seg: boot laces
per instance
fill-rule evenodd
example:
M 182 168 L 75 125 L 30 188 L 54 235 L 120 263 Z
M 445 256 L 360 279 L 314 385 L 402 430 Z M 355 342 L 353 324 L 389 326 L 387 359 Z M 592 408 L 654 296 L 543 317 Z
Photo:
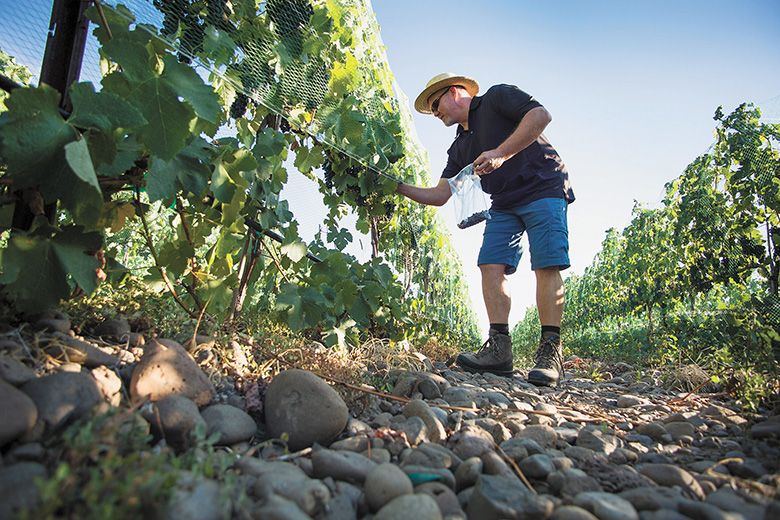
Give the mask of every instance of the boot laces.
M 535 362 L 536 368 L 549 369 L 555 369 L 561 372 L 563 376 L 563 369 L 564 361 L 562 351 L 559 341 L 549 338 L 544 338 L 540 344 L 535 357 Z
M 497 341 L 495 335 L 489 335 L 488 339 L 486 340 L 475 354 L 474 357 L 478 359 L 493 354 L 497 354 L 498 346 Z

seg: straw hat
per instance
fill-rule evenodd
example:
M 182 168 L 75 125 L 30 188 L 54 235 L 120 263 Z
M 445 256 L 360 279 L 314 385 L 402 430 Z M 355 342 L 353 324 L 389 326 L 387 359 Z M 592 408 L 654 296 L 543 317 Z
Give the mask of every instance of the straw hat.
M 421 113 L 430 115 L 431 111 L 428 102 L 429 97 L 437 91 L 449 86 L 463 86 L 471 96 L 475 96 L 479 91 L 479 86 L 476 80 L 463 76 L 456 75 L 451 73 L 442 73 L 433 77 L 427 84 L 425 88 L 417 97 L 414 104 L 416 110 Z

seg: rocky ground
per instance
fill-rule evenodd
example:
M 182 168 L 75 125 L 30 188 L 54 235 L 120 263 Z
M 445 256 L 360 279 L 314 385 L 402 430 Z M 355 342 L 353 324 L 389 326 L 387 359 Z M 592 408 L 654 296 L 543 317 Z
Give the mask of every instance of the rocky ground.
M 166 504 L 158 504 L 164 518 L 373 519 L 514 519 L 780 519 L 780 415 L 744 415 L 726 395 L 672 392 L 660 386 L 665 374 L 623 364 L 602 367 L 595 380 L 582 376 L 584 360 L 570 360 L 566 378 L 558 388 L 538 388 L 526 383 L 521 370 L 512 378 L 471 374 L 419 355 L 415 369 L 391 369 L 381 363 L 367 367 L 384 386 L 371 393 L 337 384 L 333 386 L 309 370 L 287 369 L 266 380 L 254 378 L 248 366 L 268 368 L 275 362 L 246 358 L 263 354 L 251 341 L 227 345 L 229 370 L 214 368 L 215 341 L 201 337 L 193 342 L 154 339 L 132 331 L 127 321 L 105 321 L 83 336 L 75 335 L 67 317 L 55 314 L 25 327 L 6 328 L 0 338 L 0 519 L 28 511 L 32 517 L 45 498 L 33 481 L 53 476 L 56 440 L 68 425 L 119 409 L 138 420 L 150 435 L 146 450 L 185 453 L 194 447 L 194 431 L 206 430 L 230 462 L 218 475 L 182 471 Z

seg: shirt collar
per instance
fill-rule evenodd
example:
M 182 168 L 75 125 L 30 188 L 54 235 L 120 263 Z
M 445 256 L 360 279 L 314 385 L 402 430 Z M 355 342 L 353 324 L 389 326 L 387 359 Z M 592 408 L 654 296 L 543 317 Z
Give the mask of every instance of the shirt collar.
M 471 99 L 469 110 L 469 128 L 473 128 L 472 114 L 480 105 L 482 100 L 482 96 L 476 96 Z M 461 126 L 463 125 L 458 125 L 456 133 L 456 137 L 457 137 L 466 130 Z

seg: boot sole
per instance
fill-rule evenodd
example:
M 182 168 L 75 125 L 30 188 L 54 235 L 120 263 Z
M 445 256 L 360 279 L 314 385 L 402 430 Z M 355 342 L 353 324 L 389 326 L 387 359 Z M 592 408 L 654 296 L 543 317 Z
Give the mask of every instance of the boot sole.
M 560 379 L 553 380 L 545 378 L 537 378 L 529 376 L 527 379 L 528 382 L 536 386 L 557 387 L 559 383 Z
M 465 371 L 472 373 L 483 373 L 488 372 L 498 376 L 511 378 L 515 372 L 512 370 L 505 370 L 490 368 L 474 367 L 461 363 L 459 360 L 455 363 Z

